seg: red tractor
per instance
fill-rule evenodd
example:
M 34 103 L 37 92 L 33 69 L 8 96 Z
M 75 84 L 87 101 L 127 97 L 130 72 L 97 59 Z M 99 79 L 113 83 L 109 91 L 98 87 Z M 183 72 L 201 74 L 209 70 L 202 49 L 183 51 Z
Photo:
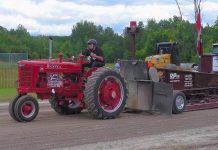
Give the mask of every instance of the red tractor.
M 52 108 L 59 114 L 75 114 L 80 113 L 85 107 L 93 117 L 99 119 L 109 119 L 117 117 L 124 107 L 128 93 L 124 79 L 117 73 L 111 69 L 106 67 L 84 69 L 83 65 L 87 63 L 82 57 L 78 57 L 78 59 L 73 62 L 66 61 L 62 61 L 63 54 L 59 53 L 59 59 L 41 60 L 23 60 L 18 62 L 18 76 L 17 91 L 18 95 L 10 102 L 9 107 L 10 116 L 15 120 L 21 122 L 29 122 L 35 119 L 39 111 L 39 106 L 38 101 L 27 93 L 36 93 L 38 99 L 45 100 L 49 100 Z

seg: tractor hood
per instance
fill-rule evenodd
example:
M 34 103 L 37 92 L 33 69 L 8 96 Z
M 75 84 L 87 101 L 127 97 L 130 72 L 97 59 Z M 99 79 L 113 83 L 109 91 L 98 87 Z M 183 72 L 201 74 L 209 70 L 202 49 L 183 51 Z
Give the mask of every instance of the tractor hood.
M 65 72 L 81 72 L 82 68 L 81 64 L 77 63 L 67 62 L 61 62 L 57 59 L 52 59 L 54 60 L 49 61 L 46 59 L 42 59 L 38 60 L 24 60 L 18 61 L 18 67 L 33 68 L 37 69 L 38 68 L 40 72 L 59 72 L 61 70 Z

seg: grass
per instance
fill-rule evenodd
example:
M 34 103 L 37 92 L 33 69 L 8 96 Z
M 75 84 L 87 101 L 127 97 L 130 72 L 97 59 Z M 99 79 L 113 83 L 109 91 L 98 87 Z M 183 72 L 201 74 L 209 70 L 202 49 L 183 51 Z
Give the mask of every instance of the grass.
M 114 65 L 116 64 L 113 63 L 107 63 L 106 66 L 111 68 L 114 69 Z
M 0 66 L 0 88 L 10 88 L 15 87 L 18 73 L 17 68 L 17 64 L 3 63 L 1 61 Z
M 0 88 L 0 103 L 3 102 L 7 102 L 14 98 L 17 94 L 16 88 Z M 36 98 L 36 94 L 34 93 L 28 93 L 28 95 L 30 95 Z
M 6 102 L 10 101 L 13 97 L 17 95 L 16 89 L 14 88 L 0 88 L 0 102 Z

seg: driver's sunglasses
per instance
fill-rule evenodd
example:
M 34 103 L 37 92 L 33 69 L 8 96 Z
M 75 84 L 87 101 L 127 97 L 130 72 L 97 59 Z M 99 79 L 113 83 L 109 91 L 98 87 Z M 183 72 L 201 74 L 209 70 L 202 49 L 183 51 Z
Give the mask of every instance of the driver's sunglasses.
M 88 45 L 92 45 L 92 43 L 88 43 Z

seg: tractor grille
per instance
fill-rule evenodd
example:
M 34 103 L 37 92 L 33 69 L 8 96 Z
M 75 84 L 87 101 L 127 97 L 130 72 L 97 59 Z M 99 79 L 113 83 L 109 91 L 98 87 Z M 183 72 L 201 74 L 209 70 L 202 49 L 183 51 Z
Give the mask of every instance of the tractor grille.
M 19 86 L 31 87 L 29 86 L 31 86 L 32 76 L 32 72 L 31 68 L 27 67 L 20 67 L 19 70 Z

